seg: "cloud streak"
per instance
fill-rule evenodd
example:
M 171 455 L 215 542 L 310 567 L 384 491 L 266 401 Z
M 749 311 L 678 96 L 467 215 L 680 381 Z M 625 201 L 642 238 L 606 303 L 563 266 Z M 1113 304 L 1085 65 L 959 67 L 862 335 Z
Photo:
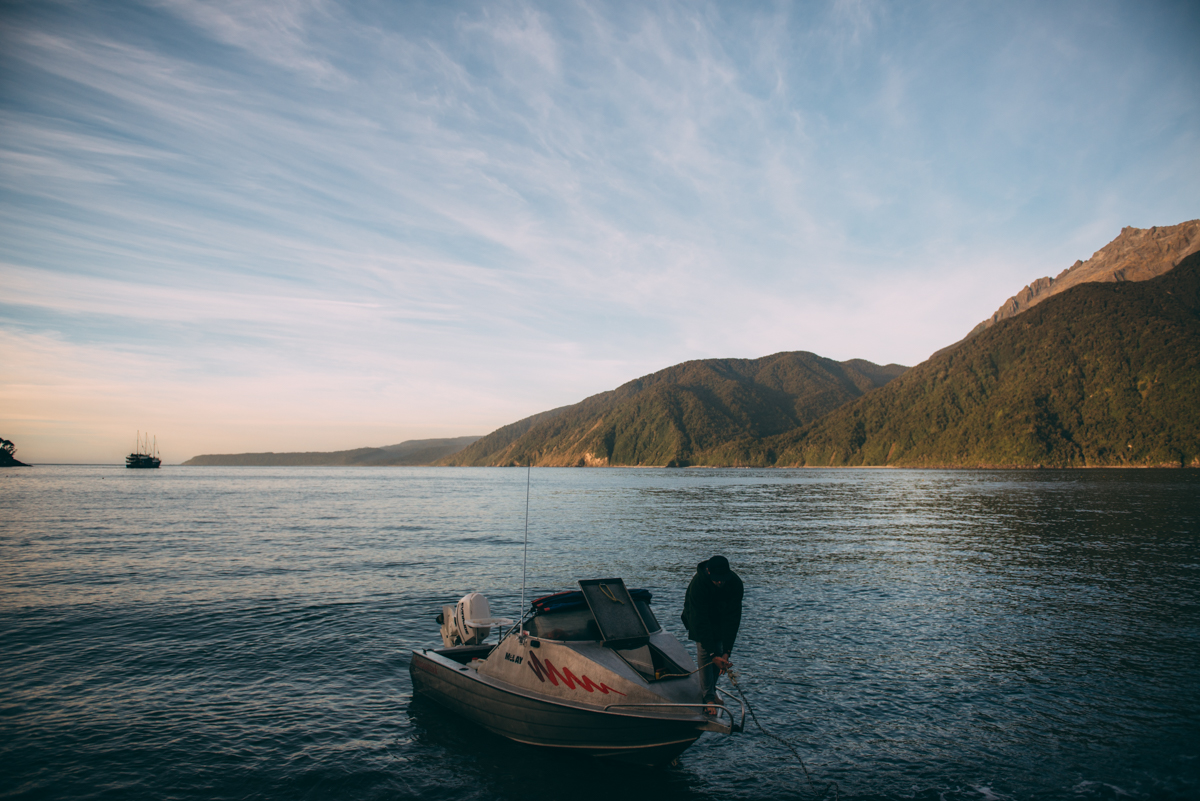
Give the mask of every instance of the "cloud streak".
M 121 355 L 119 373 L 133 386 L 137 358 L 153 365 L 163 414 L 192 419 L 163 434 L 188 448 L 279 449 L 324 424 L 333 440 L 372 420 L 350 447 L 431 434 L 479 433 L 688 358 L 763 355 L 788 348 L 911 364 L 959 337 L 1021 285 L 1092 253 L 1125 225 L 1171 224 L 1197 215 L 1188 188 L 1199 175 L 1195 11 L 1185 5 L 1136 16 L 1118 4 L 963 9 L 956 4 L 922 3 L 900 8 L 864 2 L 792 5 L 535 3 L 378 6 L 332 2 L 205 3 L 170 2 L 7 8 L 0 54 L 0 198 L 3 358 L 24 364 L 19 348 L 39 349 L 39 370 L 62 373 L 6 389 L 10 440 L 56 387 L 103 351 Z M 199 386 L 219 386 L 241 401 L 238 419 L 294 422 L 206 445 L 230 406 Z M 280 391 L 236 383 L 267 374 Z M 142 426 L 112 403 L 117 428 Z M 89 454 L 113 447 L 97 434 Z

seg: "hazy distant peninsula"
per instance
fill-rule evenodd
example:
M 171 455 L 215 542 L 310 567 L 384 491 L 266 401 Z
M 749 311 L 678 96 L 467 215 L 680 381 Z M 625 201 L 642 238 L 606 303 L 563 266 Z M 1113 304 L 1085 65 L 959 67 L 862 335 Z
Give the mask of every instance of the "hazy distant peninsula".
M 457 452 L 477 441 L 480 436 L 465 436 L 454 438 L 412 440 L 389 446 L 379 447 L 367 447 L 344 451 L 314 452 L 218 454 L 199 455 L 183 462 L 183 466 L 415 466 L 428 465 Z

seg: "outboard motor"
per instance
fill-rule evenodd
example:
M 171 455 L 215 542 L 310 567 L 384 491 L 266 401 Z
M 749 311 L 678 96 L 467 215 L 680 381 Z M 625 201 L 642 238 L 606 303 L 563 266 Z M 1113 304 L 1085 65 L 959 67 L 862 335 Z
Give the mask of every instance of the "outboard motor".
M 445 647 L 454 647 L 460 645 L 475 645 L 483 643 L 490 634 L 492 626 L 512 625 L 513 619 L 492 617 L 489 603 L 483 593 L 473 592 L 463 597 L 455 606 L 443 606 L 442 614 L 438 616 L 438 621 L 441 625 L 441 634 Z

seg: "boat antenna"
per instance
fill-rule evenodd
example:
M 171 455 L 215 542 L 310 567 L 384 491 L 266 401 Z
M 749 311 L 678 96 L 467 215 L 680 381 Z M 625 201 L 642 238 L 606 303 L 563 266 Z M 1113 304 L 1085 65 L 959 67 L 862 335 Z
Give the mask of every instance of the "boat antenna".
M 523 555 L 522 587 L 521 592 L 521 603 L 518 614 L 518 628 L 520 624 L 520 619 L 525 613 L 525 600 L 528 542 L 529 514 L 529 506 L 531 475 L 531 462 L 527 464 L 527 491 L 525 517 L 524 548 Z

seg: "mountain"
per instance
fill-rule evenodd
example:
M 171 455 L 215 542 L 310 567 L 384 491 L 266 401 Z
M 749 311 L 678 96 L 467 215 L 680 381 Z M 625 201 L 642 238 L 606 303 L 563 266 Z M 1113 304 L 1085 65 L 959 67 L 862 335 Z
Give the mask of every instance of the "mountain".
M 543 466 L 662 465 L 669 466 L 725 464 L 729 454 L 745 450 L 743 445 L 802 426 L 902 374 L 908 368 L 898 365 L 881 366 L 862 360 L 838 362 L 805 352 L 785 352 L 758 359 L 711 359 L 686 362 L 637 379 L 573 405 L 544 412 L 495 431 L 439 463 L 450 465 L 510 465 L 531 463 Z
M 1166 274 L 1136 283 L 1083 283 L 1039 301 L 1032 309 L 995 323 L 983 332 L 913 368 L 892 383 L 840 408 L 814 424 L 764 440 L 749 451 L 747 458 L 780 466 L 863 465 L 983 467 L 1200 466 L 1200 253 L 1193 253 Z
M 199 455 L 184 462 L 183 466 L 338 466 L 347 465 L 370 466 L 412 466 L 427 465 L 456 452 L 478 440 L 478 435 L 454 438 L 413 440 L 394 445 L 377 448 L 367 447 L 344 451 L 328 452 L 256 453 Z
M 992 316 L 975 327 L 967 337 L 975 336 L 1001 320 L 1013 317 L 1052 296 L 1082 283 L 1101 282 L 1145 281 L 1170 271 L 1187 257 L 1200 250 L 1200 220 L 1193 220 L 1173 226 L 1144 229 L 1124 227 L 1120 235 L 1086 261 L 1077 261 L 1057 276 L 1040 278 L 1006 301 Z
M 1034 281 L 964 339 L 914 368 L 855 360 L 838 362 L 805 352 L 785 352 L 758 359 L 707 359 L 678 364 L 573 404 L 533 415 L 481 437 L 406 442 L 396 446 L 327 453 L 201 455 L 184 464 L 271 465 L 395 464 L 589 466 L 864 466 L 963 467 L 1200 466 L 1200 223 L 1196 220 L 1167 228 L 1127 229 L 1086 262 L 1080 261 L 1057 277 Z

